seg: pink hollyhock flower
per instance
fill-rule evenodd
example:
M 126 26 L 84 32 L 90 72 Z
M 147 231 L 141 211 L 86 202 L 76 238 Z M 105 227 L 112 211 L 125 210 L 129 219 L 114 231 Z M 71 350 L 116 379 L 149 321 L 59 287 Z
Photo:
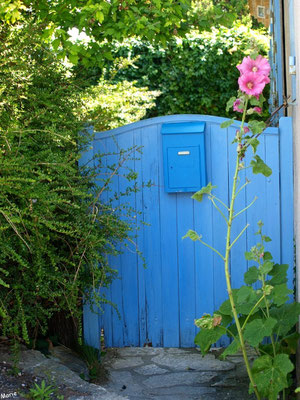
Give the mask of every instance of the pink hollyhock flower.
M 269 63 L 267 59 L 260 55 L 255 59 L 251 59 L 250 55 L 249 57 L 244 57 L 242 63 L 237 66 L 241 74 L 245 74 L 249 72 L 257 73 L 263 75 L 267 77 L 269 75 L 271 68 Z M 270 82 L 265 82 L 268 83 Z
M 240 90 L 245 93 L 252 96 L 256 96 L 261 94 L 264 88 L 266 83 L 265 80 L 265 76 L 252 72 L 247 72 L 239 77 L 238 81 Z
M 240 99 L 238 99 L 234 102 L 233 107 L 233 111 L 237 111 L 238 112 L 243 113 L 244 110 L 241 108 L 238 107 L 242 104 Z
M 255 107 L 254 106 L 253 111 L 259 114 L 261 114 L 262 110 L 263 109 L 259 107 Z
M 251 130 L 247 127 L 242 128 L 244 129 L 244 132 L 245 134 L 249 132 Z

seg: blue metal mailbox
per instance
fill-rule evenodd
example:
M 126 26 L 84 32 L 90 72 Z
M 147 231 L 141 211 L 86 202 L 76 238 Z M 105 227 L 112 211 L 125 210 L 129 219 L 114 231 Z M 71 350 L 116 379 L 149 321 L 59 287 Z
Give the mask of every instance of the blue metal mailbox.
M 205 126 L 205 122 L 196 121 L 198 122 L 169 123 L 163 124 L 161 129 L 163 150 L 164 176 L 165 192 L 193 192 L 198 190 L 202 187 L 206 185 L 205 147 L 204 134 Z

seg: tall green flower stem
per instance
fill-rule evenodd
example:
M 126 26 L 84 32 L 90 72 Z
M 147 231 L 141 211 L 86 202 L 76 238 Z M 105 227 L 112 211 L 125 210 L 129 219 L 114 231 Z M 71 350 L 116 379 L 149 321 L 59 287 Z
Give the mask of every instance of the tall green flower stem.
M 232 290 L 229 266 L 230 253 L 233 243 L 231 243 L 231 234 L 232 224 L 234 217 L 234 208 L 235 200 L 238 194 L 237 185 L 238 177 L 240 169 L 240 163 L 242 144 L 242 140 L 243 128 L 246 114 L 247 106 L 248 101 L 246 101 L 241 125 L 240 134 L 237 135 L 238 146 L 235 170 L 233 181 L 233 186 L 230 205 L 229 212 L 229 216 L 227 224 L 226 248 L 224 261 L 226 282 L 228 294 L 232 310 L 238 333 L 241 348 L 245 364 L 249 378 L 254 390 L 256 396 L 258 400 L 260 400 L 260 396 L 253 378 L 244 340 L 242 327 L 241 327 L 238 316 Z
M 249 361 L 247 353 L 244 339 L 242 329 L 240 324 L 232 291 L 230 275 L 229 268 L 229 264 L 230 252 L 232 245 L 230 240 L 231 238 L 231 232 L 232 224 L 234 217 L 234 205 L 237 193 L 237 183 L 238 175 L 240 168 L 239 166 L 240 162 L 240 157 L 238 153 L 236 163 L 235 172 L 233 182 L 233 186 L 231 199 L 229 211 L 229 218 L 227 224 L 227 231 L 226 248 L 224 264 L 225 266 L 225 273 L 227 289 L 230 302 L 232 310 L 238 333 L 241 348 L 245 364 L 250 381 L 254 389 L 257 399 L 260 400 L 260 396 L 253 378 Z

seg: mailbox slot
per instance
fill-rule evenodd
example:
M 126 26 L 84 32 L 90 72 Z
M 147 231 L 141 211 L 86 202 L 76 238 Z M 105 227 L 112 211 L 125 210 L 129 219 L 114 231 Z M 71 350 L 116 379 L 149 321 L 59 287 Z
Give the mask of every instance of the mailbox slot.
M 205 122 L 190 122 L 186 123 L 178 123 L 162 124 L 162 137 L 164 172 L 164 179 L 165 191 L 170 193 L 175 192 L 193 192 L 198 190 L 206 184 L 205 153 L 205 142 L 204 138 Z

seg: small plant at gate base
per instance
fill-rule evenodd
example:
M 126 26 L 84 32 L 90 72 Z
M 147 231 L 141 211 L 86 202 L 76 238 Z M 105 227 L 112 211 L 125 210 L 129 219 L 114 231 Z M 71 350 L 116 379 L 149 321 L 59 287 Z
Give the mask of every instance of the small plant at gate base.
M 257 234 L 260 238 L 258 243 L 245 253 L 246 259 L 255 263 L 244 275 L 245 286 L 233 290 L 229 271 L 230 255 L 232 248 L 247 229 L 248 223 L 236 237 L 232 238 L 231 231 L 234 220 L 251 206 L 255 202 L 256 198 L 241 211 L 235 212 L 235 201 L 240 192 L 249 184 L 248 180 L 241 182 L 239 175 L 241 171 L 245 169 L 245 154 L 251 146 L 253 155 L 250 165 L 254 174 L 260 173 L 267 177 L 271 175 L 272 171 L 256 153 L 259 142 L 258 138 L 264 130 L 270 123 L 272 116 L 268 122 L 252 120 L 245 127 L 245 121 L 248 116 L 261 113 L 264 100 L 262 92 L 269 79 L 270 66 L 267 60 L 261 56 L 244 57 L 243 62 L 237 66 L 240 72 L 238 96 L 230 99 L 227 105 L 228 109 L 233 107 L 234 111 L 242 113 L 242 122 L 233 142 L 237 144 L 237 152 L 230 204 L 228 206 L 220 199 L 215 196 L 212 192 L 215 187 L 210 183 L 191 197 L 201 203 L 205 194 L 221 214 L 227 225 L 226 250 L 223 254 L 202 240 L 202 236 L 190 229 L 185 236 L 195 241 L 199 241 L 215 252 L 224 262 L 226 284 L 229 297 L 212 316 L 207 314 L 194 322 L 200 330 L 195 339 L 195 343 L 200 346 L 201 351 L 204 356 L 218 339 L 226 333 L 232 340 L 231 344 L 225 349 L 222 359 L 241 350 L 250 382 L 249 393 L 254 393 L 258 400 L 266 399 L 275 400 L 280 396 L 284 400 L 286 395 L 285 390 L 289 387 L 290 373 L 294 370 L 294 366 L 290 359 L 296 351 L 296 346 L 300 335 L 294 330 L 300 311 L 300 304 L 290 302 L 290 296 L 293 292 L 287 288 L 287 275 L 288 265 L 279 265 L 274 262 L 271 253 L 267 251 L 266 246 L 271 239 L 262 233 L 263 223 L 259 220 Z M 255 349 L 257 357 L 251 366 L 247 350 L 249 346 Z M 234 118 L 223 123 L 221 127 L 226 128 L 233 124 Z
M 46 383 L 43 379 L 40 386 L 36 383 L 35 383 L 33 388 L 30 389 L 28 394 L 26 397 L 30 399 L 43 400 L 47 400 L 51 398 L 51 394 L 53 393 L 54 387 L 51 385 L 46 385 Z

